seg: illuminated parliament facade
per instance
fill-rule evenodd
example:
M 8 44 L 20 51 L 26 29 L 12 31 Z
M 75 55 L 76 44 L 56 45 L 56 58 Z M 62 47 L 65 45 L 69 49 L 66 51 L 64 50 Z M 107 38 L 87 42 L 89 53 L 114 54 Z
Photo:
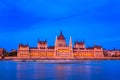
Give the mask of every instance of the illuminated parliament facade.
M 38 39 L 38 42 L 37 47 L 30 47 L 27 45 L 19 44 L 18 49 L 17 57 L 30 58 L 43 58 L 47 59 L 45 58 L 60 59 L 75 59 L 83 57 L 103 57 L 103 48 L 101 46 L 97 46 L 95 45 L 92 47 L 87 48 L 85 47 L 85 43 L 82 41 L 78 42 L 78 41 L 74 43 L 74 47 L 72 44 L 72 39 L 70 36 L 69 45 L 66 44 L 66 41 L 64 36 L 61 31 L 60 34 L 57 38 L 56 36 L 55 44 L 54 46 L 48 47 L 47 42 L 48 41 L 39 41 Z

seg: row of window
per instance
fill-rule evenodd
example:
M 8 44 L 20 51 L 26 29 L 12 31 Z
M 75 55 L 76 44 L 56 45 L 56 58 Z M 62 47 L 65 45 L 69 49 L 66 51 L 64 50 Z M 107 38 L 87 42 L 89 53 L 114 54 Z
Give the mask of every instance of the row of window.
M 71 54 L 69 53 L 57 53 L 57 56 L 63 56 L 68 57 L 66 56 L 71 56 Z

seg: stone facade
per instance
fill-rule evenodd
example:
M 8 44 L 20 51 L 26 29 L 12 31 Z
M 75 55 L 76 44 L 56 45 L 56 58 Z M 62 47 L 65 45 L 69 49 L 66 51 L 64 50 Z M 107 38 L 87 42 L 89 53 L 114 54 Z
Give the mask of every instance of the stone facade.
M 106 58 L 107 57 L 120 57 L 120 50 L 104 50 L 103 52 Z
M 0 56 L 4 55 L 3 54 L 3 48 L 0 48 Z
M 30 47 L 27 45 L 25 45 L 19 44 L 17 57 L 18 56 L 19 57 L 24 57 L 39 58 L 47 58 L 62 59 L 73 59 L 83 57 L 103 57 L 103 48 L 101 46 L 97 46 L 95 45 L 94 47 L 86 48 L 85 45 L 84 41 L 79 42 L 75 42 L 74 46 L 72 46 L 72 39 L 70 36 L 69 45 L 66 44 L 66 41 L 64 35 L 62 33 L 62 31 L 58 37 L 56 35 L 55 44 L 56 45 L 48 47 L 47 42 L 48 41 L 38 41 L 38 43 L 37 47 Z

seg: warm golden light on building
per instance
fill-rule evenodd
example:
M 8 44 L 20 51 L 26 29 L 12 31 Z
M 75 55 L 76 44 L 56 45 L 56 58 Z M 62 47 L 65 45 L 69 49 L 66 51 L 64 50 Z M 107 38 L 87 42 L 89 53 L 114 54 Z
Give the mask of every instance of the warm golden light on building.
M 4 55 L 3 54 L 3 48 L 0 48 L 0 56 Z
M 25 45 L 19 44 L 17 57 L 18 56 L 19 57 L 24 57 L 39 58 L 48 58 L 63 59 L 73 59 L 83 57 L 103 57 L 103 48 L 101 46 L 97 46 L 95 45 L 94 47 L 86 48 L 85 45 L 84 41 L 79 42 L 75 42 L 74 46 L 72 46 L 72 39 L 70 36 L 69 45 L 67 46 L 65 38 L 62 33 L 62 31 L 58 37 L 56 37 L 55 44 L 56 45 L 48 47 L 47 42 L 48 41 L 38 41 L 38 43 L 37 47 L 30 47 L 27 45 Z

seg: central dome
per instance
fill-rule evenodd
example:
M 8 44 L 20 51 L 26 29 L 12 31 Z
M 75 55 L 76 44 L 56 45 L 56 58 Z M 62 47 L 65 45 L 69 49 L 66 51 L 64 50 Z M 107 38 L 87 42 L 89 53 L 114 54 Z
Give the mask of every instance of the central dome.
M 57 40 L 65 40 L 65 38 L 62 33 L 61 31 L 60 34 L 57 38 Z

